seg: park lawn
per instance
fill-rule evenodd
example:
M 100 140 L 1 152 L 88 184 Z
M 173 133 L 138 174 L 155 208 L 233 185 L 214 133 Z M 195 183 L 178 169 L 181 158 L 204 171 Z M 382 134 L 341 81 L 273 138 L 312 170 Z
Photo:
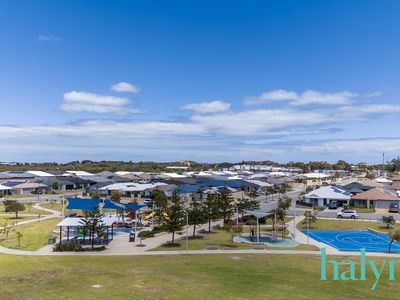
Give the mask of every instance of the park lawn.
M 232 234 L 222 230 L 214 230 L 214 233 L 208 234 L 201 234 L 202 238 L 200 239 L 188 240 L 188 250 L 203 250 L 207 248 L 207 244 L 219 244 L 219 249 L 224 250 L 254 249 L 252 245 L 244 243 L 232 243 Z M 151 251 L 182 251 L 186 249 L 186 242 L 185 237 L 177 236 L 181 239 L 175 241 L 181 245 L 178 247 L 165 247 L 161 246 L 150 250 Z M 265 249 L 280 250 L 278 249 L 293 250 L 318 250 L 318 248 L 312 246 L 304 245 L 300 245 L 297 247 L 292 248 L 270 247 L 265 247 Z M 231 245 L 235 245 L 237 247 L 228 247 Z M 143 240 L 143 244 L 147 244 L 145 240 Z M 278 238 L 281 238 L 280 234 L 278 234 Z
M 29 198 L 34 197 L 36 196 L 37 198 L 37 195 L 31 194 L 13 194 L 11 195 L 7 195 L 6 198 L 9 199 L 18 199 Z
M 34 219 L 38 219 L 37 218 L 36 216 L 19 216 L 16 220 L 15 216 L 15 213 L 8 216 L 0 216 L 0 225 L 6 221 L 11 222 L 18 222 L 30 220 Z
M 359 213 L 375 213 L 375 209 L 361 208 L 355 208 L 355 210 Z
M 387 227 L 383 224 L 378 222 L 372 222 L 353 220 L 336 220 L 318 219 L 315 223 L 310 225 L 310 230 L 363 230 L 372 229 L 387 233 L 388 231 Z M 307 225 L 301 222 L 297 226 L 298 229 L 303 230 L 307 230 Z M 400 224 L 395 224 L 393 230 L 400 230 Z
M 62 210 L 62 204 L 60 203 L 56 203 L 49 202 L 45 203 L 41 203 L 40 205 L 41 207 L 57 211 L 61 212 Z M 64 209 L 67 205 L 67 204 L 66 202 L 64 205 Z
M 16 249 L 29 251 L 35 251 L 48 244 L 48 237 L 56 236 L 52 231 L 56 229 L 56 225 L 60 222 L 60 218 L 56 217 L 38 222 L 34 222 L 17 226 L 16 230 L 15 232 L 11 233 L 9 240 L 5 241 L 0 241 L 0 246 Z M 21 247 L 18 247 L 18 242 L 16 238 L 16 231 L 21 232 L 23 235 L 21 241 Z
M 41 210 L 35 208 L 25 203 L 25 210 L 21 211 L 19 211 L 19 214 L 37 214 L 46 215 L 51 214 L 51 213 Z M 15 212 L 5 212 L 5 208 L 3 204 L 0 204 L 0 214 L 8 214 L 15 215 Z
M 34 256 L 7 255 L 1 254 L 0 258 L 0 294 L 2 299 L 142 299 L 274 299 L 349 299 L 353 300 L 374 298 L 375 299 L 397 299 L 400 291 L 399 282 L 388 280 L 389 268 L 384 268 L 375 291 L 370 290 L 375 280 L 371 268 L 366 268 L 366 281 L 332 281 L 332 268 L 328 267 L 328 281 L 320 281 L 320 256 L 292 255 L 238 254 L 147 256 Z M 351 257 L 356 263 L 358 277 L 359 267 L 359 258 Z M 375 258 L 375 264 L 382 266 L 382 258 Z M 350 257 L 334 257 L 340 261 Z M 344 271 L 346 267 L 340 264 L 340 272 Z M 398 266 L 396 266 L 396 280 L 398 273 Z

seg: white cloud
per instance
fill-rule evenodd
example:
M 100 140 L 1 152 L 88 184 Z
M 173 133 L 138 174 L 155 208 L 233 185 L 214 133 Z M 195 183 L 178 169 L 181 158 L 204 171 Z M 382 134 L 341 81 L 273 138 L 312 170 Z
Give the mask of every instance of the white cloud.
M 364 95 L 365 98 L 378 97 L 382 96 L 384 93 L 381 91 L 373 91 L 375 92 L 371 92 Z
M 117 92 L 135 93 L 137 93 L 141 90 L 140 89 L 138 86 L 131 84 L 127 82 L 120 82 L 111 86 L 111 90 Z
M 343 116 L 341 117 L 349 119 L 354 118 L 354 119 L 358 118 L 358 119 L 366 117 L 370 115 L 383 114 L 392 114 L 400 112 L 400 105 L 396 104 L 364 104 L 366 105 L 350 106 L 343 106 L 338 108 L 338 112 Z
M 330 122 L 334 121 L 334 118 L 330 115 L 322 111 L 305 111 L 290 109 L 259 109 L 234 113 L 234 112 L 210 115 L 194 115 L 191 119 L 195 122 L 201 124 L 208 129 L 216 131 L 222 134 L 237 136 L 245 136 L 256 135 L 260 136 L 267 135 L 271 135 L 271 131 L 282 128 L 305 126 L 329 123 Z
M 129 98 L 123 97 L 119 97 L 107 95 L 101 95 L 93 93 L 81 91 L 72 91 L 64 94 L 63 97 L 63 102 L 61 106 L 61 110 L 65 112 L 83 112 L 106 113 L 126 114 L 133 113 L 137 113 L 141 112 L 141 110 L 134 108 L 127 107 L 131 102 Z
M 302 93 L 297 93 L 280 89 L 281 90 L 275 90 L 268 92 L 266 92 L 258 96 L 250 97 L 245 97 L 244 104 L 251 105 L 276 102 L 287 101 L 292 105 L 306 105 L 310 104 L 331 105 L 342 105 L 351 103 L 354 98 L 359 97 L 358 94 L 347 91 L 332 93 L 325 93 L 313 90 L 306 90 Z
M 249 97 L 245 97 L 245 103 L 249 105 L 256 104 L 268 103 L 275 102 L 292 100 L 296 100 L 298 97 L 297 93 L 280 89 L 276 90 L 270 91 L 269 92 L 265 92 L 258 96 Z
M 61 38 L 53 36 L 47 35 L 39 35 L 38 37 L 38 41 L 43 42 L 53 42 L 60 41 L 61 39 Z
M 231 105 L 230 103 L 222 101 L 216 100 L 216 101 L 197 103 L 193 103 L 187 104 L 182 107 L 182 109 L 189 110 L 191 110 L 198 113 L 211 113 L 224 112 L 229 110 Z

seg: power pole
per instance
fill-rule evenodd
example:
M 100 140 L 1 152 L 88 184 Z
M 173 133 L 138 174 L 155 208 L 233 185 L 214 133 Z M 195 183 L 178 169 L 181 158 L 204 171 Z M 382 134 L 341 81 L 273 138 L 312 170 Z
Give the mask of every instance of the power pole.
M 382 171 L 382 176 L 385 176 L 385 153 L 383 153 L 382 156 L 383 156 Z

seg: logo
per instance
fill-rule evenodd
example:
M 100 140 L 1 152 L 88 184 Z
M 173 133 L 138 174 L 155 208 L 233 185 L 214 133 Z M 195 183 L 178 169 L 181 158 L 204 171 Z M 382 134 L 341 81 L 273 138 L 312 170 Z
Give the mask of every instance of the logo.
M 388 280 L 393 281 L 395 280 L 395 268 L 396 264 L 400 264 L 400 260 L 384 260 L 380 263 L 376 263 L 375 260 L 371 259 L 366 260 L 365 250 L 363 247 L 360 251 L 359 269 L 356 267 L 357 263 L 350 259 L 347 259 L 340 262 L 334 259 L 327 260 L 326 255 L 326 248 L 321 248 L 321 281 L 333 280 L 336 281 L 363 281 L 367 280 L 367 275 L 371 276 L 367 270 L 371 270 L 374 277 L 374 283 L 371 288 L 371 290 L 375 290 L 381 278 L 382 274 L 385 269 L 389 270 Z M 333 277 L 328 279 L 327 272 L 327 268 L 330 267 L 333 269 Z

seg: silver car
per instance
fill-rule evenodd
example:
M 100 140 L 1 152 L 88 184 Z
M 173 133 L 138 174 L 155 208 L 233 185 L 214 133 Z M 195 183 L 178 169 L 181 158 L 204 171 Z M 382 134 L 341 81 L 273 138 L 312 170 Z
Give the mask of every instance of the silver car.
M 337 218 L 346 218 L 355 219 L 359 218 L 359 216 L 355 210 L 344 210 L 337 213 Z

